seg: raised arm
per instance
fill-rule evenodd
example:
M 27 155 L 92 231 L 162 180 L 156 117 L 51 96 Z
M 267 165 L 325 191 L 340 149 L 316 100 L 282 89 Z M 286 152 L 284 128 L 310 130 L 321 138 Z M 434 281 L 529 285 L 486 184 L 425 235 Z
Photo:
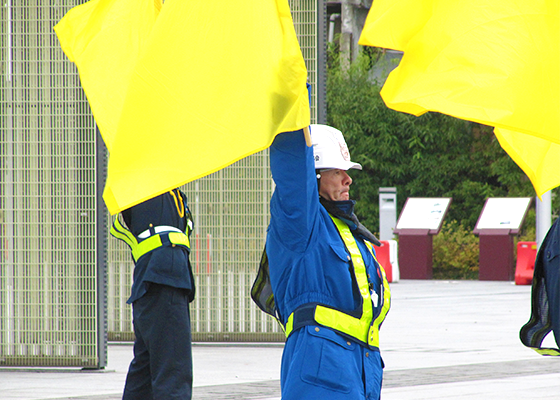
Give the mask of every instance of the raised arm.
M 318 212 L 319 202 L 312 147 L 306 145 L 303 130 L 277 135 L 270 149 L 270 163 L 272 174 L 276 187 L 271 200 L 271 224 L 270 229 L 276 230 L 276 234 L 280 236 L 284 245 L 291 250 L 297 252 L 303 252 L 307 247 L 312 231 L 313 223 Z

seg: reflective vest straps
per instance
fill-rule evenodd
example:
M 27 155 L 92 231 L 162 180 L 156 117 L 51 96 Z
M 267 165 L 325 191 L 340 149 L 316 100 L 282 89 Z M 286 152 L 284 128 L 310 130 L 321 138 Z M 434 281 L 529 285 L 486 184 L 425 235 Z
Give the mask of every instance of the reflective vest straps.
M 139 242 L 131 232 L 121 224 L 118 214 L 109 232 L 118 239 L 123 240 L 130 248 L 135 263 L 144 255 L 160 247 L 167 245 L 175 246 L 177 245 L 185 247 L 188 249 L 190 248 L 190 242 L 187 234 L 182 232 L 164 232 L 153 235 Z
M 362 298 L 362 304 L 361 317 L 357 318 L 336 309 L 320 305 L 314 306 L 313 319 L 316 323 L 333 329 L 354 338 L 367 345 L 379 348 L 379 329 L 390 307 L 390 292 L 385 273 L 379 263 L 378 272 L 382 280 L 380 301 L 383 302 L 380 306 L 381 311 L 374 319 L 374 312 L 372 304 L 371 295 L 365 264 L 355 239 L 347 225 L 337 218 L 331 216 L 350 254 L 358 287 Z M 294 330 L 294 319 L 300 319 L 300 316 L 295 316 L 298 310 L 289 316 L 285 329 L 286 337 Z M 367 247 L 375 258 L 371 244 Z M 306 305 L 302 311 L 309 313 Z

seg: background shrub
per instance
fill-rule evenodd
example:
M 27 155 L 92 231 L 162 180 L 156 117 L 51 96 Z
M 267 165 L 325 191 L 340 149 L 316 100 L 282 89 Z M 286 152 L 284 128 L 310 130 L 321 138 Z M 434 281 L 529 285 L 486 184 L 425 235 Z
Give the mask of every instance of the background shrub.
M 478 237 L 474 235 L 470 229 L 466 229 L 462 224 L 454 220 L 450 222 L 444 222 L 441 230 L 439 234 L 433 237 L 433 279 L 446 279 L 453 280 L 470 279 L 474 280 L 478 279 L 479 263 L 479 241 Z

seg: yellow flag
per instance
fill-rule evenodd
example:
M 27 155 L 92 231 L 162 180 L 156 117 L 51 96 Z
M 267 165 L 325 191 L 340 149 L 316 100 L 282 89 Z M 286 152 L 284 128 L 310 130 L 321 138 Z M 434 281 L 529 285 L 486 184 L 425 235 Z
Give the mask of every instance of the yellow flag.
M 69 59 L 77 65 L 82 85 L 105 143 L 109 150 L 116 133 L 118 123 L 132 72 L 139 54 L 142 50 L 162 5 L 161 0 L 92 0 L 79 6 L 72 8 L 54 28 L 63 50 Z
M 502 147 L 527 175 L 537 190 L 537 194 L 540 196 L 544 193 L 556 187 L 560 184 L 560 144 L 531 135 L 506 130 L 499 128 L 495 128 L 494 132 Z
M 549 156 L 545 157 L 541 146 L 546 142 L 550 150 L 560 143 L 560 0 L 499 0 L 489 2 L 485 0 L 375 0 L 370 11 L 360 39 L 360 44 L 402 50 L 404 55 L 399 65 L 390 75 L 380 93 L 388 107 L 415 115 L 420 115 L 428 111 L 435 111 L 496 127 L 496 134 L 504 148 L 529 176 L 539 196 L 553 187 L 560 185 L 558 174 L 552 173 L 560 168 L 560 162 Z M 530 157 L 531 151 L 515 151 L 533 145 L 544 158 Z
M 310 123 L 309 101 L 306 87 L 307 71 L 297 40 L 287 0 L 200 1 L 166 0 L 136 58 L 129 60 L 123 68 L 128 69 L 131 62 L 134 66 L 128 77 L 124 100 L 116 122 L 116 133 L 109 146 L 110 154 L 104 200 L 112 214 L 176 187 L 216 171 L 244 157 L 264 149 L 270 145 L 275 135 L 281 132 L 301 129 Z M 110 91 L 104 76 L 99 75 L 99 79 L 91 84 L 103 86 Z M 82 70 L 90 68 L 87 63 L 78 68 Z M 112 46 L 114 41 L 107 41 L 106 46 Z

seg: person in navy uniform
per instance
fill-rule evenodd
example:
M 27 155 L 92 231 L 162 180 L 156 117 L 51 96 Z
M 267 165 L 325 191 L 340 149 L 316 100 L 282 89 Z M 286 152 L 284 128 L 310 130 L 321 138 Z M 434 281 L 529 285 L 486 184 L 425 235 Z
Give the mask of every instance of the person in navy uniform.
M 524 345 L 545 356 L 560 356 L 560 218 L 558 218 L 550 228 L 541 244 L 535 260 L 531 294 L 531 318 L 521 329 L 520 338 Z M 557 348 L 543 347 L 543 341 L 552 331 Z
M 129 367 L 123 395 L 123 400 L 166 399 L 191 399 L 193 374 L 190 314 L 189 303 L 194 299 L 195 289 L 193 276 L 189 258 L 190 247 L 189 238 L 193 228 L 192 217 L 187 205 L 187 198 L 180 190 L 176 189 L 124 210 L 116 219 L 111 230 L 112 235 L 124 241 L 129 245 L 135 265 L 131 295 L 127 302 L 132 305 L 135 338 L 134 347 L 134 357 Z

